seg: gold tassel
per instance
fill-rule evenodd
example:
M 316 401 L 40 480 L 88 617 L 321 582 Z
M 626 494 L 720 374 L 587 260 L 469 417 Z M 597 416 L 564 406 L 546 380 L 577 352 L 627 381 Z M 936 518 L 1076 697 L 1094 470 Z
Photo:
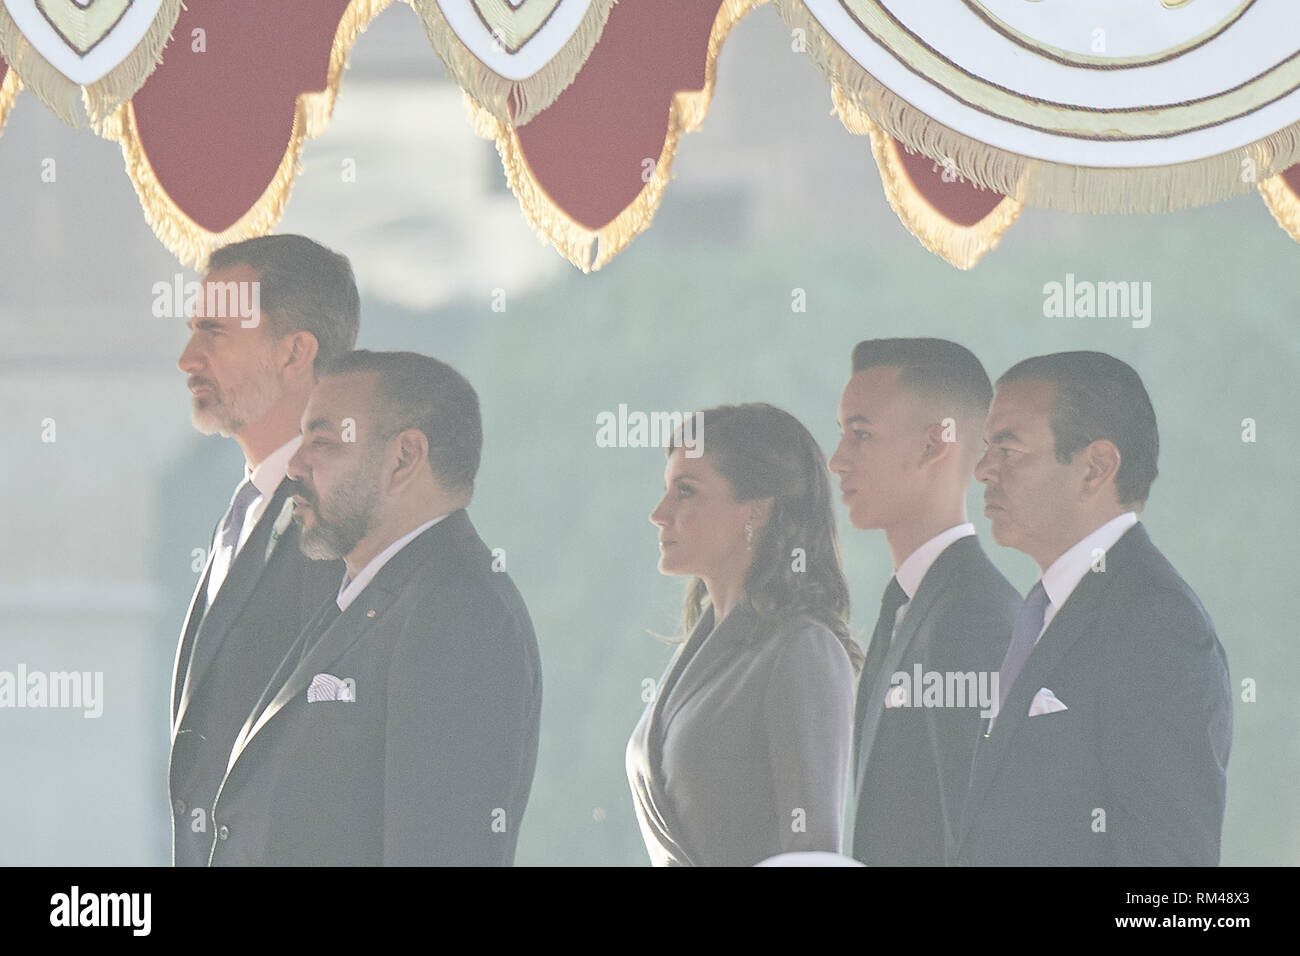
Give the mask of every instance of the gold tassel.
M 18 92 L 22 89 L 22 82 L 16 71 L 10 68 L 6 70 L 4 81 L 0 85 L 0 132 L 3 131 L 9 112 L 13 105 Z
M 830 83 L 836 112 L 848 131 L 866 135 L 872 122 L 910 149 L 951 166 L 966 180 L 1016 199 L 1023 204 L 1072 213 L 1162 213 L 1215 202 L 1252 190 L 1255 180 L 1241 174 L 1250 165 L 1260 177 L 1269 177 L 1300 161 L 1300 121 L 1247 146 L 1191 162 L 1155 167 L 1114 168 L 1074 166 L 1029 158 L 991 146 L 942 125 L 882 85 L 841 48 L 799 0 L 773 0 L 789 28 L 804 30 L 810 57 Z
M 299 167 L 304 140 L 323 132 L 332 114 L 352 46 L 374 17 L 389 5 L 391 0 L 352 0 L 339 22 L 331 50 L 326 90 L 304 92 L 297 97 L 289 143 L 273 177 L 263 194 L 233 225 L 216 234 L 195 223 L 168 194 L 150 165 L 136 126 L 133 104 L 127 101 L 102 123 L 101 135 L 121 145 L 126 171 L 136 190 L 147 221 L 163 245 L 183 264 L 203 271 L 210 252 L 232 242 L 269 233 L 281 219 Z
M 1265 201 L 1266 205 L 1280 226 L 1284 230 L 1296 241 L 1300 243 L 1300 199 L 1280 174 L 1260 182 L 1258 189 Z
M 542 69 L 524 80 L 510 80 L 491 70 L 461 42 L 445 19 L 436 0 L 408 0 L 423 23 L 427 37 L 451 77 L 482 109 L 486 109 L 504 125 L 513 122 L 508 105 L 513 101 L 516 107 L 513 123 L 516 127 L 523 126 L 552 103 L 571 83 L 585 63 L 601 34 L 616 0 L 593 0 L 574 33 L 557 53 Z
M 682 134 L 699 129 L 707 113 L 716 81 L 716 61 L 730 31 L 745 15 L 768 0 L 724 0 L 714 21 L 708 42 L 705 86 L 699 90 L 679 91 L 672 97 L 664 146 L 650 177 L 634 200 L 606 225 L 594 231 L 578 223 L 552 201 L 529 168 L 515 130 L 465 92 L 471 123 L 478 135 L 495 140 L 509 186 L 519 200 L 525 218 L 542 241 L 550 243 L 574 265 L 585 273 L 601 269 L 651 224 L 671 175 L 671 168 Z
M 0 3 L 0 53 L 42 103 L 64 122 L 76 128 L 88 127 L 99 133 L 105 119 L 123 104 L 131 99 L 157 67 L 180 12 L 182 0 L 162 0 L 162 4 L 148 30 L 129 55 L 93 84 L 83 87 L 73 82 L 48 62 L 29 42 Z
M 984 255 L 996 247 L 1002 235 L 1015 221 L 1023 208 L 1022 203 L 1006 196 L 978 223 L 968 226 L 953 222 L 936 209 L 915 186 L 903 165 L 896 141 L 873 123 L 867 131 L 889 203 L 903 224 L 929 251 L 938 255 L 960 270 L 972 269 Z

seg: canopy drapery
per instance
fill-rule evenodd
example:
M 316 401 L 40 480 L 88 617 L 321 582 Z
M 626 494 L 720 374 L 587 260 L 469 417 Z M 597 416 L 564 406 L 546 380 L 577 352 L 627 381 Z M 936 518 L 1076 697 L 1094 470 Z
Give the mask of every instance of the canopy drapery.
M 826 77 L 835 111 L 848 131 L 868 138 L 886 195 L 902 222 L 925 246 L 959 268 L 972 268 L 1029 205 L 1077 213 L 1167 212 L 1258 190 L 1281 226 L 1300 242 L 1300 37 L 1291 0 L 1009 0 L 772 0 L 790 30 L 792 50 L 805 53 Z M 206 0 L 0 0 L 0 132 L 22 89 L 64 121 L 118 143 L 147 220 L 162 243 L 185 264 L 200 266 L 219 245 L 272 230 L 283 215 L 305 143 L 326 130 L 352 46 L 392 0 L 276 0 L 249 5 Z M 416 12 L 434 51 L 464 93 L 472 130 L 496 143 L 509 185 L 533 229 L 583 272 L 600 269 L 649 226 L 668 185 L 681 137 L 703 123 L 711 101 L 719 54 L 733 26 L 767 0 L 406 0 Z

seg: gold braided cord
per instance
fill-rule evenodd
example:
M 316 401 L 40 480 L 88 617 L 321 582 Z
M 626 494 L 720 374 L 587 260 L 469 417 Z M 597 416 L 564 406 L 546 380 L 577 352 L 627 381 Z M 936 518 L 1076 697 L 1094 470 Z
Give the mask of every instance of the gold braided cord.
M 171 199 L 150 164 L 138 131 L 132 102 L 126 103 L 104 121 L 101 135 L 121 145 L 127 174 L 136 189 L 145 217 L 158 239 L 181 263 L 201 270 L 212 251 L 229 243 L 271 232 L 282 218 L 299 167 L 305 137 L 317 137 L 324 131 L 332 114 L 351 49 L 370 21 L 387 7 L 391 0 L 351 0 L 339 22 L 331 50 L 326 89 L 301 93 L 296 100 L 294 118 L 288 144 L 274 176 L 260 197 L 233 225 L 214 233 L 195 222 Z
M 0 2 L 0 53 L 22 80 L 24 85 L 61 120 L 77 128 L 89 127 L 99 132 L 105 119 L 135 95 L 159 64 L 181 10 L 182 0 L 163 0 L 149 29 L 129 54 L 102 78 L 84 87 L 70 80 L 39 53 L 17 27 L 4 5 Z
M 464 45 L 445 19 L 437 0 L 408 0 L 421 20 L 430 43 L 451 77 L 478 105 L 504 124 L 512 123 L 511 106 L 513 102 L 513 125 L 523 126 L 552 103 L 572 82 L 585 63 L 603 31 L 615 0 L 593 0 L 576 30 L 559 51 L 535 74 L 523 80 L 508 80 L 492 70 Z
M 466 102 L 475 131 L 481 136 L 495 141 L 509 186 L 519 200 L 525 218 L 542 241 L 550 243 L 575 266 L 585 273 L 601 269 L 650 226 L 671 176 L 671 168 L 682 135 L 700 128 L 708 111 L 716 83 L 716 61 L 731 30 L 744 16 L 768 0 L 723 0 L 708 40 L 705 83 L 702 89 L 676 92 L 672 97 L 664 146 L 653 170 L 636 197 L 609 223 L 594 231 L 576 222 L 550 198 L 527 164 L 516 130 L 466 93 Z

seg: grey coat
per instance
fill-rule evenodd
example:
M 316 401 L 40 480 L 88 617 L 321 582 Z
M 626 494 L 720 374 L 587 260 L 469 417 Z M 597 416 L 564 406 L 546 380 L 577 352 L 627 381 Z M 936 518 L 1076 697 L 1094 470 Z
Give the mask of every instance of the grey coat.
M 670 662 L 655 699 L 648 705 L 627 746 L 626 764 L 641 832 L 655 865 L 751 865 L 784 851 L 840 851 L 842 812 L 853 730 L 854 675 L 844 646 L 826 626 L 806 615 L 793 616 L 774 626 L 763 627 L 753 609 L 742 602 L 715 629 L 709 608 Z

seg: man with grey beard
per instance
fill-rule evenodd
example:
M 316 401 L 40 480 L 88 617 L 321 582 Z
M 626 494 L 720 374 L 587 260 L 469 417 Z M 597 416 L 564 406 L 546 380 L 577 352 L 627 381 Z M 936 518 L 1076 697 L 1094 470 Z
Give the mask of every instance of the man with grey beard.
M 300 445 L 299 421 L 319 368 L 356 344 L 360 302 L 349 260 L 300 235 L 255 237 L 213 252 L 189 326 L 192 334 L 178 362 L 192 394 L 193 423 L 198 431 L 235 439 L 245 456 L 244 475 L 214 532 L 206 565 L 191 601 L 177 649 L 172 682 L 169 777 L 175 865 L 206 866 L 213 839 L 212 808 L 237 732 L 290 644 L 311 615 L 334 593 L 342 563 L 310 561 L 297 547 L 297 528 L 291 523 L 287 464 Z M 230 303 L 258 303 L 251 316 Z
M 302 549 L 317 559 L 343 558 L 347 570 L 335 578 L 336 594 L 304 628 L 238 735 L 214 809 L 213 865 L 508 865 L 512 862 L 536 760 L 541 693 L 539 653 L 527 608 L 500 560 L 481 540 L 467 514 L 480 459 L 482 428 L 477 396 L 468 382 L 448 365 L 416 353 L 354 351 L 324 371 L 303 415 L 303 443 L 288 465 Z

